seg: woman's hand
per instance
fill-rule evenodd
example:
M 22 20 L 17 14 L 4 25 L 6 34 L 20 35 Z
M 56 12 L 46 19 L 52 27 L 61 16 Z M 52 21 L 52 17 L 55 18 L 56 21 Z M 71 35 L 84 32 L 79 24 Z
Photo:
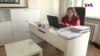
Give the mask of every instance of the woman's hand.
M 70 26 L 67 22 L 65 25 L 69 27 Z
M 59 23 L 59 24 L 64 25 L 66 25 L 64 23 L 60 22 Z

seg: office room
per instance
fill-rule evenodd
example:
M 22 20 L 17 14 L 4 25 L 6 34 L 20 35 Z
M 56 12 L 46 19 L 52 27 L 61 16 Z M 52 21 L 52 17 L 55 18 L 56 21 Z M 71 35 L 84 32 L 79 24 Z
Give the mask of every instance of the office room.
M 100 56 L 100 27 L 99 4 L 98 5 L 99 1 L 97 0 L 0 0 L 0 56 Z M 70 25 L 72 24 L 65 24 L 65 21 L 67 20 L 62 20 L 64 16 L 65 16 L 69 13 L 70 9 L 75 12 L 71 12 L 74 16 L 74 13 L 78 15 L 79 20 L 75 20 L 71 22 L 75 22 L 76 21 L 80 24 Z M 60 28 L 60 26 L 61 24 L 62 28 Z M 69 18 L 71 18 L 70 16 Z

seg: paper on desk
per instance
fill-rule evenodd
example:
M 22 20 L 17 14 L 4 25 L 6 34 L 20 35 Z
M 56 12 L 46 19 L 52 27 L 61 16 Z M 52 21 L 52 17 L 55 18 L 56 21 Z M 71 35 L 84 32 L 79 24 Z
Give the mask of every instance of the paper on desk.
M 56 30 L 55 30 L 52 28 L 50 28 L 49 31 L 50 32 L 57 35 Z
M 78 33 L 77 33 L 69 31 L 57 31 L 58 35 L 59 35 L 67 39 L 71 39 L 77 37 L 78 37 L 82 34 Z
M 80 30 L 85 30 L 90 28 L 87 26 L 72 26 L 73 30 L 74 28 Z

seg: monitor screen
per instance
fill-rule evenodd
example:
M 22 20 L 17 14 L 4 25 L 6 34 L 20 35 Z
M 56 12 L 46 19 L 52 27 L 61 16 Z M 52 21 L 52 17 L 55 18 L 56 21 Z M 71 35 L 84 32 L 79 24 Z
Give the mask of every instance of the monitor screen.
M 48 21 L 50 26 L 52 26 L 56 28 L 59 28 L 58 18 L 55 16 L 47 15 Z

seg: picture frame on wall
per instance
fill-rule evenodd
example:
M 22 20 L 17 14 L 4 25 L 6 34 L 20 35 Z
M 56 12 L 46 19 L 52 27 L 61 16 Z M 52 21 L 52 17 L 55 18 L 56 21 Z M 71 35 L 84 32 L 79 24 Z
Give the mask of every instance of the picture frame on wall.
M 6 8 L 13 7 L 14 8 L 15 7 L 20 8 L 18 7 L 23 8 L 27 8 L 28 6 L 28 0 L 0 0 L 0 8 L 4 7 L 2 8 L 4 8 L 8 7 Z
M 20 0 L 0 0 L 0 4 L 19 4 L 20 2 Z

